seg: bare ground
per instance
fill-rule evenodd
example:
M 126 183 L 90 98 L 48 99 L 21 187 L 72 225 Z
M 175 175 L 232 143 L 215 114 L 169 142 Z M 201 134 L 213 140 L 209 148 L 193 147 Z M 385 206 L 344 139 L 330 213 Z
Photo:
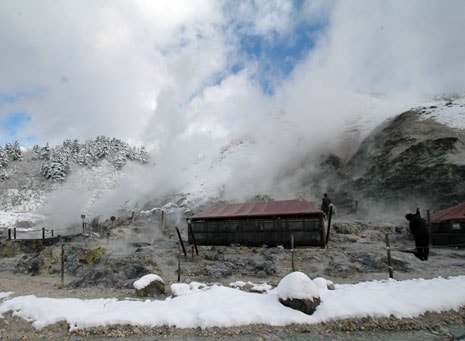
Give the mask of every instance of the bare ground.
M 395 233 L 392 227 L 378 227 L 333 233 L 327 248 L 310 248 L 298 247 L 292 251 L 280 248 L 253 248 L 237 246 L 227 247 L 199 246 L 199 256 L 192 257 L 190 248 L 187 257 L 181 256 L 181 282 L 199 281 L 208 283 L 217 282 L 225 285 L 238 280 L 277 285 L 282 277 L 294 269 L 306 273 L 310 278 L 323 277 L 337 284 L 352 283 L 389 278 L 385 233 L 390 235 L 393 273 L 395 279 L 430 278 L 464 275 L 465 249 L 432 247 L 429 261 L 420 261 L 412 254 L 404 251 L 413 249 L 413 241 L 404 233 Z M 97 328 L 70 333 L 66 322 L 60 322 L 39 330 L 34 329 L 29 322 L 8 314 L 0 321 L 0 340 L 92 340 L 115 339 L 157 340 L 161 339 L 184 340 L 203 340 L 220 338 L 230 340 L 304 340 L 310 337 L 315 340 L 341 340 L 367 338 L 374 340 L 404 339 L 415 340 L 452 340 L 465 339 L 465 309 L 456 312 L 428 313 L 413 319 L 401 319 L 389 318 L 334 321 L 318 325 L 293 325 L 286 327 L 275 327 L 264 325 L 254 325 L 232 328 L 191 329 L 161 328 L 147 328 L 132 326 L 117 326 Z M 135 297 L 135 291 L 129 288 L 77 288 L 67 285 L 77 278 L 65 275 L 63 288 L 59 274 L 33 276 L 11 272 L 15 258 L 2 258 L 3 269 L 0 273 L 0 292 L 14 292 L 13 296 L 34 295 L 39 297 L 118 298 Z M 168 285 L 177 281 L 178 249 L 160 249 L 152 251 L 160 273 Z M 274 273 L 258 270 L 254 271 L 215 272 L 219 265 L 237 260 L 254 259 L 255 265 L 261 260 L 273 262 Z M 116 240 L 110 240 L 109 247 L 117 245 Z M 226 276 L 219 278 L 210 277 L 218 273 Z M 212 272 L 201 270 L 210 268 Z

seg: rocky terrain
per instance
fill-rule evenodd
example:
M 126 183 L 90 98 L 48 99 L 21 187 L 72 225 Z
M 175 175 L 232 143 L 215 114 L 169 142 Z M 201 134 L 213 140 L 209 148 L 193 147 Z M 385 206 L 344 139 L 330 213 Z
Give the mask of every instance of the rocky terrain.
M 297 248 L 293 250 L 282 248 L 231 246 L 199 246 L 199 256 L 194 253 L 191 245 L 187 244 L 187 234 L 181 231 L 187 252 L 185 256 L 178 246 L 178 239 L 173 226 L 167 226 L 159 233 L 155 231 L 161 227 L 153 218 L 142 215 L 130 220 L 119 220 L 104 233 L 96 233 L 87 236 L 61 237 L 44 242 L 1 240 L 0 279 L 0 291 L 12 291 L 17 295 L 33 294 L 37 296 L 92 298 L 103 297 L 136 298 L 133 282 L 146 273 L 155 273 L 161 276 L 168 285 L 178 281 L 178 260 L 181 268 L 179 280 L 186 283 L 193 281 L 228 285 L 239 280 L 255 284 L 266 283 L 274 287 L 279 283 L 280 279 L 293 270 L 302 271 L 312 278 L 323 277 L 338 284 L 385 279 L 389 278 L 385 240 L 387 233 L 390 238 L 395 279 L 428 278 L 462 275 L 465 256 L 465 250 L 458 248 L 432 248 L 430 260 L 422 262 L 409 252 L 414 244 L 404 224 L 377 226 L 357 222 L 357 216 L 352 216 L 350 220 L 336 219 L 327 248 Z M 128 326 L 116 326 L 79 331 L 69 335 L 66 324 L 59 323 L 39 331 L 32 328 L 29 323 L 10 316 L 0 321 L 0 338 L 5 339 L 15 339 L 25 335 L 27 339 L 89 339 L 108 337 L 147 339 L 167 337 L 182 340 L 223 337 L 236 340 L 257 339 L 303 339 L 310 333 L 317 335 L 323 340 L 363 336 L 380 340 L 396 334 L 382 334 L 388 331 L 405 335 L 422 335 L 428 339 L 452 339 L 465 334 L 465 311 L 456 312 L 433 313 L 414 319 L 372 319 L 335 321 L 316 326 L 291 326 L 284 328 L 265 326 L 248 326 L 237 328 L 198 330 L 179 330 L 171 328 L 140 328 Z M 64 278 L 61 282 L 61 259 L 62 249 L 64 257 Z M 242 289 L 251 291 L 252 284 Z
M 362 142 L 354 154 L 346 159 L 335 154 L 330 155 L 321 163 L 322 169 L 315 178 L 320 179 L 315 188 L 320 192 L 325 189 L 320 186 L 329 186 L 327 192 L 336 199 L 340 206 L 349 206 L 355 199 L 375 206 L 379 205 L 397 210 L 415 205 L 435 211 L 465 201 L 465 131 L 460 123 L 465 119 L 465 105 L 462 99 L 446 98 L 431 105 L 416 107 L 388 120 L 371 132 Z M 447 117 L 448 112 L 454 112 L 453 116 Z
M 303 271 L 311 278 L 322 277 L 339 284 L 389 278 L 386 250 L 386 234 L 390 237 L 395 279 L 428 278 L 463 275 L 465 252 L 462 248 L 433 248 L 428 262 L 419 261 L 411 252 L 414 243 L 406 228 L 405 214 L 416 209 L 435 211 L 465 200 L 465 133 L 463 128 L 440 119 L 444 113 L 453 112 L 462 118 L 465 111 L 464 98 L 457 97 L 438 100 L 433 104 L 413 108 L 385 122 L 366 137 L 351 156 L 336 151 L 322 154 L 320 166 L 309 165 L 307 160 L 302 160 L 302 168 L 308 170 L 299 178 L 301 191 L 294 195 L 307 197 L 318 205 L 319 195 L 327 191 L 337 208 L 327 248 L 297 248 L 292 251 L 282 247 L 200 246 L 198 256 L 187 242 L 185 218 L 209 204 L 229 199 L 221 196 L 221 191 L 209 197 L 206 192 L 172 194 L 168 195 L 128 199 L 124 207 L 114 207 L 114 220 L 95 210 L 93 203 L 117 186 L 125 164 L 133 161 L 116 152 L 106 153 L 109 139 L 99 139 L 103 144 L 91 144 L 91 157 L 77 157 L 66 171 L 65 177 L 55 180 L 43 176 L 41 172 L 43 161 L 26 151 L 20 159 L 3 164 L 0 186 L 0 213 L 13 215 L 0 230 L 0 291 L 14 291 L 14 295 L 34 294 L 38 296 L 91 298 L 104 297 L 135 297 L 133 281 L 148 273 L 157 273 L 168 283 L 195 281 L 228 285 L 238 280 L 253 283 L 244 289 L 250 291 L 254 283 L 266 283 L 275 287 L 281 278 L 293 270 Z M 0 339 L 69 339 L 73 340 L 111 338 L 148 340 L 162 338 L 193 340 L 205 338 L 224 338 L 233 340 L 266 339 L 270 340 L 305 339 L 311 333 L 313 338 L 322 340 L 367 338 L 376 340 L 399 339 L 463 339 L 465 314 L 463 309 L 457 312 L 431 313 L 415 319 L 373 319 L 337 321 L 317 326 L 290 326 L 283 328 L 264 326 L 203 330 L 180 330 L 172 328 L 143 329 L 129 326 L 112 326 L 69 334 L 65 324 L 59 323 L 39 331 L 33 329 L 28 322 L 9 315 L 0 320 Z M 70 214 L 62 205 L 67 199 L 76 207 L 77 194 L 84 189 L 88 192 L 84 229 L 79 218 L 80 211 L 65 222 L 52 215 L 46 216 L 47 232 L 55 227 L 55 236 L 46 240 L 6 240 L 6 227 L 16 227 L 24 232 L 39 226 L 40 216 L 35 221 L 30 214 L 48 203 L 54 213 Z M 254 195 L 250 200 L 273 200 L 267 193 Z M 221 158 L 226 158 L 247 147 L 242 143 L 236 151 L 233 147 Z M 55 162 L 66 160 L 66 150 L 60 147 Z M 186 253 L 180 247 L 176 226 L 180 229 Z M 190 200 L 200 193 L 204 196 L 200 201 Z M 107 160 L 105 155 L 113 155 L 113 160 Z M 64 188 L 71 193 L 66 198 Z

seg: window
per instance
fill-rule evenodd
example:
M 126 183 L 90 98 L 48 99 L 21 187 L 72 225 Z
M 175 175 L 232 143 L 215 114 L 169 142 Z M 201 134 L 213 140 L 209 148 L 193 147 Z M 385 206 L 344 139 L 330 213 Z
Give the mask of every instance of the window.
M 461 224 L 456 222 L 452 222 L 451 225 L 451 229 L 454 230 L 460 230 L 461 228 Z

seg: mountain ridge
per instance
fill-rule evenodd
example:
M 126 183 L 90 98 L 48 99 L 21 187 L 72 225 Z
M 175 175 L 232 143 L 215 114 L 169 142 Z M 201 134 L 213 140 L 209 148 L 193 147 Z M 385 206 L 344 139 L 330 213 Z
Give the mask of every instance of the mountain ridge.
M 143 148 L 139 159 L 126 151 L 134 148 L 119 140 L 101 137 L 89 143 L 99 150 L 88 153 L 92 162 L 79 163 L 86 157 L 75 157 L 75 162 L 68 162 L 68 175 L 55 181 L 44 177 L 43 164 L 48 161 L 39 158 L 31 151 L 25 151 L 23 160 L 15 160 L 2 169 L 12 174 L 6 179 L 0 180 L 1 196 L 0 211 L 13 212 L 30 212 L 38 210 L 45 204 L 58 205 L 69 199 L 74 201 L 81 211 L 98 215 L 113 214 L 123 206 L 127 210 L 147 210 L 175 201 L 180 203 L 183 211 L 199 210 L 210 203 L 238 200 L 225 194 L 229 187 L 242 186 L 248 190 L 248 200 L 264 197 L 271 199 L 284 199 L 302 197 L 317 204 L 322 193 L 328 192 L 335 203 L 349 214 L 356 200 L 365 204 L 361 206 L 386 206 L 394 210 L 411 209 L 419 206 L 436 210 L 465 200 L 465 122 L 465 97 L 456 96 L 452 98 L 441 98 L 433 102 L 411 108 L 386 120 L 366 135 L 352 154 L 344 158 L 331 150 L 320 153 L 319 159 L 313 154 L 274 170 L 273 177 L 254 189 L 254 183 L 240 183 L 245 179 L 254 179 L 262 174 L 252 174 L 238 179 L 239 183 L 229 183 L 237 171 L 244 172 L 248 170 L 234 168 L 236 160 L 242 162 L 248 158 L 259 157 L 254 149 L 257 145 L 256 138 L 250 136 L 234 139 L 228 144 L 219 149 L 217 155 L 200 157 L 194 164 L 186 166 L 181 173 L 182 183 L 172 190 L 156 191 L 149 187 L 149 177 L 154 177 L 152 171 L 159 165 L 148 161 L 148 156 Z M 53 149 L 62 152 L 68 160 L 80 153 L 71 154 L 72 140 L 66 140 L 63 145 Z M 119 202 L 109 202 L 94 209 L 90 208 L 103 197 L 107 199 L 112 196 L 118 198 Z M 116 156 L 121 149 L 125 158 L 119 168 L 115 161 L 120 160 Z M 81 202 L 77 202 L 79 191 L 86 192 Z M 141 178 L 142 184 L 131 184 L 131 179 Z M 272 191 L 272 187 L 279 188 L 284 195 Z M 105 204 L 108 210 L 99 212 Z M 141 164 L 135 169 L 131 164 Z M 114 151 L 111 146 L 118 146 Z

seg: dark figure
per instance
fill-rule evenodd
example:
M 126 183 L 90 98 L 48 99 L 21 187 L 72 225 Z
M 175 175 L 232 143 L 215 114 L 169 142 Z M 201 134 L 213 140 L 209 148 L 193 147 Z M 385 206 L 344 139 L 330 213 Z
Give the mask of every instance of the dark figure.
M 415 215 L 410 213 L 405 215 L 405 219 L 409 220 L 410 231 L 413 235 L 415 239 L 416 250 L 415 254 L 419 259 L 423 260 L 427 260 L 429 255 L 430 233 L 426 222 L 420 215 L 418 211 Z
M 325 214 L 327 217 L 329 214 L 330 204 L 332 203 L 331 199 L 328 197 L 327 193 L 325 193 L 323 198 L 322 199 L 321 209 Z

